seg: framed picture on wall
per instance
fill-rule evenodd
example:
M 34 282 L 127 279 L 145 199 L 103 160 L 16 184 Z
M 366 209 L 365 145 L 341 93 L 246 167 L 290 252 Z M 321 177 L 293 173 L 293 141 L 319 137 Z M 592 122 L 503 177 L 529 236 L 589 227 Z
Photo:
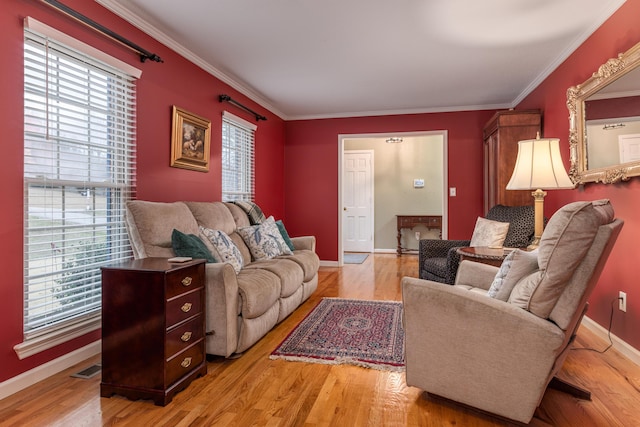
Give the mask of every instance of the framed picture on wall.
M 210 135 L 211 121 L 196 115 L 173 105 L 172 114 L 171 162 L 170 166 L 204 172 L 208 172 L 209 168 L 210 144 Z

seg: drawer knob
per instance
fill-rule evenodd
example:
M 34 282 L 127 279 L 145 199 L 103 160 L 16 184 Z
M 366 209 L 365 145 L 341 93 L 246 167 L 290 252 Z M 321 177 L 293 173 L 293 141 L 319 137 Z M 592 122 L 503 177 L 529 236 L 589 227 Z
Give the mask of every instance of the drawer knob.
M 181 310 L 186 313 L 190 311 L 192 307 L 192 303 L 185 303 L 181 306 Z
M 181 366 L 185 368 L 187 368 L 191 365 L 192 361 L 192 359 L 191 357 L 187 357 L 181 362 Z
M 187 342 L 191 339 L 192 335 L 192 332 L 188 331 L 186 332 L 184 332 L 181 337 L 181 341 L 186 342 Z
M 193 280 L 192 277 L 188 276 L 187 276 L 181 280 L 182 285 L 186 287 L 191 285 Z

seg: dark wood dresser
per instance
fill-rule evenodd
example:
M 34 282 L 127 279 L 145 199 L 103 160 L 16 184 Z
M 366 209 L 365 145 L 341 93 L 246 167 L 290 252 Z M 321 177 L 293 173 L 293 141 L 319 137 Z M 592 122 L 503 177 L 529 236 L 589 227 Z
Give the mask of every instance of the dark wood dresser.
M 166 258 L 147 258 L 102 268 L 102 370 L 101 397 L 109 397 L 116 394 L 132 399 L 151 399 L 157 405 L 164 406 L 169 403 L 177 392 L 184 389 L 196 378 L 207 373 L 204 336 L 205 320 L 205 260 L 195 260 L 182 263 L 169 263 Z

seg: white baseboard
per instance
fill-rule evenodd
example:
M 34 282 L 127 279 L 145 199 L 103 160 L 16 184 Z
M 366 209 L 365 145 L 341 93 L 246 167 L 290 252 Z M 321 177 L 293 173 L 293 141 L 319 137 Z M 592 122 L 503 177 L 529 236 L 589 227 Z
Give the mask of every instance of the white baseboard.
M 320 260 L 320 267 L 338 267 L 338 261 L 330 261 Z
M 0 383 L 0 400 L 5 398 L 36 383 L 62 371 L 68 368 L 100 353 L 101 351 L 101 339 L 39 366 Z
M 633 347 L 613 334 L 611 334 L 611 340 L 615 349 L 634 363 L 640 367 L 640 350 Z M 587 328 L 600 338 L 607 343 L 609 342 L 608 333 L 607 329 L 603 327 L 588 317 L 584 316 L 581 324 Z

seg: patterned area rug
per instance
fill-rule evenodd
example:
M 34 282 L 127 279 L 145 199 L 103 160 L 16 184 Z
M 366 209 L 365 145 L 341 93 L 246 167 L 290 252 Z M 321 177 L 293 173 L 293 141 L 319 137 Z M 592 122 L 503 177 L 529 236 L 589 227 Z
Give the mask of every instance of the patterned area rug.
M 381 370 L 404 371 L 404 331 L 402 327 L 402 303 L 395 301 L 371 301 L 335 298 L 324 298 L 272 353 L 270 358 L 328 364 L 348 364 Z

